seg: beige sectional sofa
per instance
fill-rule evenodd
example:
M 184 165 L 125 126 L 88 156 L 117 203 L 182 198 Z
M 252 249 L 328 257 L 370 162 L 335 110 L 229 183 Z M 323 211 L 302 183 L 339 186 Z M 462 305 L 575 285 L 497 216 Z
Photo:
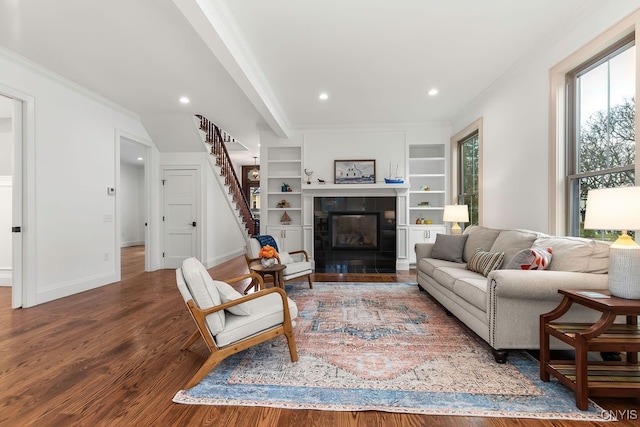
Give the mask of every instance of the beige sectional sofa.
M 539 349 L 539 315 L 553 310 L 562 299 L 557 289 L 579 289 L 602 290 L 607 289 L 608 283 L 607 273 L 609 247 L 607 243 L 586 239 L 570 237 L 555 237 L 528 230 L 503 230 L 471 225 L 461 236 L 438 235 L 434 243 L 423 243 L 415 245 L 417 278 L 418 284 L 447 310 L 465 324 L 493 348 L 496 361 L 502 364 L 506 361 L 509 349 Z M 551 261 L 546 270 L 523 270 L 522 265 L 530 261 L 532 248 L 544 251 L 552 249 Z M 575 305 L 562 319 L 568 321 L 595 321 L 598 317 L 596 312 Z M 500 267 L 488 273 L 486 277 L 481 273 L 488 262 L 478 264 L 478 259 L 494 259 L 503 257 Z M 552 340 L 551 349 L 567 348 L 562 343 Z M 469 270 L 468 265 L 478 271 Z

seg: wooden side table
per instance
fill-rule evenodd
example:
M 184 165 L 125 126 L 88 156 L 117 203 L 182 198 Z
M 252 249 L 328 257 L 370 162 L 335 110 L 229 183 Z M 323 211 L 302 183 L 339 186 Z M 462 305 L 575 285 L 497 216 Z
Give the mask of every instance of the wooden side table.
M 576 406 L 582 410 L 588 410 L 588 396 L 625 397 L 640 397 L 640 366 L 638 362 L 638 352 L 640 352 L 640 329 L 638 325 L 638 315 L 640 315 L 640 300 L 633 300 L 614 297 L 607 291 L 592 291 L 558 290 L 564 297 L 559 306 L 552 311 L 540 316 L 540 379 L 548 383 L 551 374 L 576 393 Z M 553 321 L 564 315 L 574 303 L 602 312 L 600 319 L 595 323 L 557 323 Z M 575 350 L 575 359 L 571 361 L 550 361 L 549 339 L 550 335 L 572 346 Z M 626 360 L 619 362 L 588 362 L 587 355 L 588 351 L 605 352 L 626 352 Z M 597 298 L 585 295 L 580 292 L 597 292 L 610 298 Z M 618 315 L 626 316 L 626 324 L 613 324 Z
M 260 275 L 264 280 L 266 275 L 270 275 L 273 277 L 274 285 L 284 290 L 284 280 L 282 272 L 286 267 L 285 265 L 281 264 L 275 264 L 271 267 L 265 267 L 261 264 L 251 265 L 250 270 Z M 250 285 L 244 291 L 245 295 L 249 289 L 257 285 Z

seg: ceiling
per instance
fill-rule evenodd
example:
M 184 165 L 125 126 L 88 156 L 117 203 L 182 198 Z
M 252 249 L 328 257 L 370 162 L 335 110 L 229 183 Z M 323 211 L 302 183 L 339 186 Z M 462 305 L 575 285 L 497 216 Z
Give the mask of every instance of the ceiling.
M 243 164 L 253 164 L 253 156 L 258 154 L 259 131 L 269 129 L 284 138 L 296 129 L 371 126 L 448 121 L 504 75 L 537 46 L 562 32 L 584 10 L 604 0 L 394 0 L 266 0 L 120 0 L 98 1 L 76 0 L 5 0 L 0 3 L 0 45 L 43 66 L 138 114 L 160 151 L 195 150 L 185 142 L 194 114 L 203 114 L 242 142 L 249 149 L 236 152 Z M 186 106 L 177 100 L 184 95 L 191 99 Z M 426 94 L 432 87 L 440 91 L 435 97 Z M 324 102 L 317 98 L 322 91 L 329 95 Z

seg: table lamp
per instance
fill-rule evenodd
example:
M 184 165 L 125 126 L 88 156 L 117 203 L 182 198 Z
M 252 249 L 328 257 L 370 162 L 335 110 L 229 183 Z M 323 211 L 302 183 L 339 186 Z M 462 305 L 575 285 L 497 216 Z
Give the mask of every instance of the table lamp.
M 464 223 L 469 221 L 468 205 L 445 205 L 444 209 L 443 218 L 443 222 L 452 222 L 454 223 L 451 228 L 451 234 L 462 234 L 462 230 L 458 223 L 459 221 Z
M 610 247 L 608 276 L 609 290 L 613 296 L 629 299 L 640 299 L 640 246 L 627 234 L 627 230 L 640 230 L 640 186 L 623 187 L 589 190 L 586 204 L 585 229 L 608 230 L 621 230 L 622 234 Z

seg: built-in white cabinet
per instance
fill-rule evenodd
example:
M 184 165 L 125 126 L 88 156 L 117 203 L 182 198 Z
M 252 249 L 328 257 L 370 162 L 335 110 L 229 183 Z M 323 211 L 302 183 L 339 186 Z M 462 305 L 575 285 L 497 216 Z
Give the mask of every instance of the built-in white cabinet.
M 443 214 L 446 197 L 446 167 L 445 144 L 409 145 L 409 181 L 410 185 L 409 194 L 409 224 L 443 224 Z
M 262 152 L 267 154 L 261 161 L 261 173 L 263 177 L 261 181 L 261 191 L 263 199 L 261 205 L 261 233 L 275 235 L 282 241 L 286 238 L 295 243 L 296 247 L 292 246 L 285 250 L 294 250 L 302 248 L 301 228 L 302 224 L 302 147 L 298 145 L 281 145 L 277 146 L 269 146 Z
M 284 251 L 289 252 L 302 249 L 303 248 L 302 235 L 302 228 L 298 226 L 266 226 L 266 234 L 277 237 L 280 244 L 278 249 L 280 252 Z
M 415 225 L 409 227 L 409 264 L 415 264 L 416 262 L 415 244 L 420 243 L 431 243 L 435 242 L 436 236 L 438 234 L 446 234 L 447 230 L 446 225 Z

